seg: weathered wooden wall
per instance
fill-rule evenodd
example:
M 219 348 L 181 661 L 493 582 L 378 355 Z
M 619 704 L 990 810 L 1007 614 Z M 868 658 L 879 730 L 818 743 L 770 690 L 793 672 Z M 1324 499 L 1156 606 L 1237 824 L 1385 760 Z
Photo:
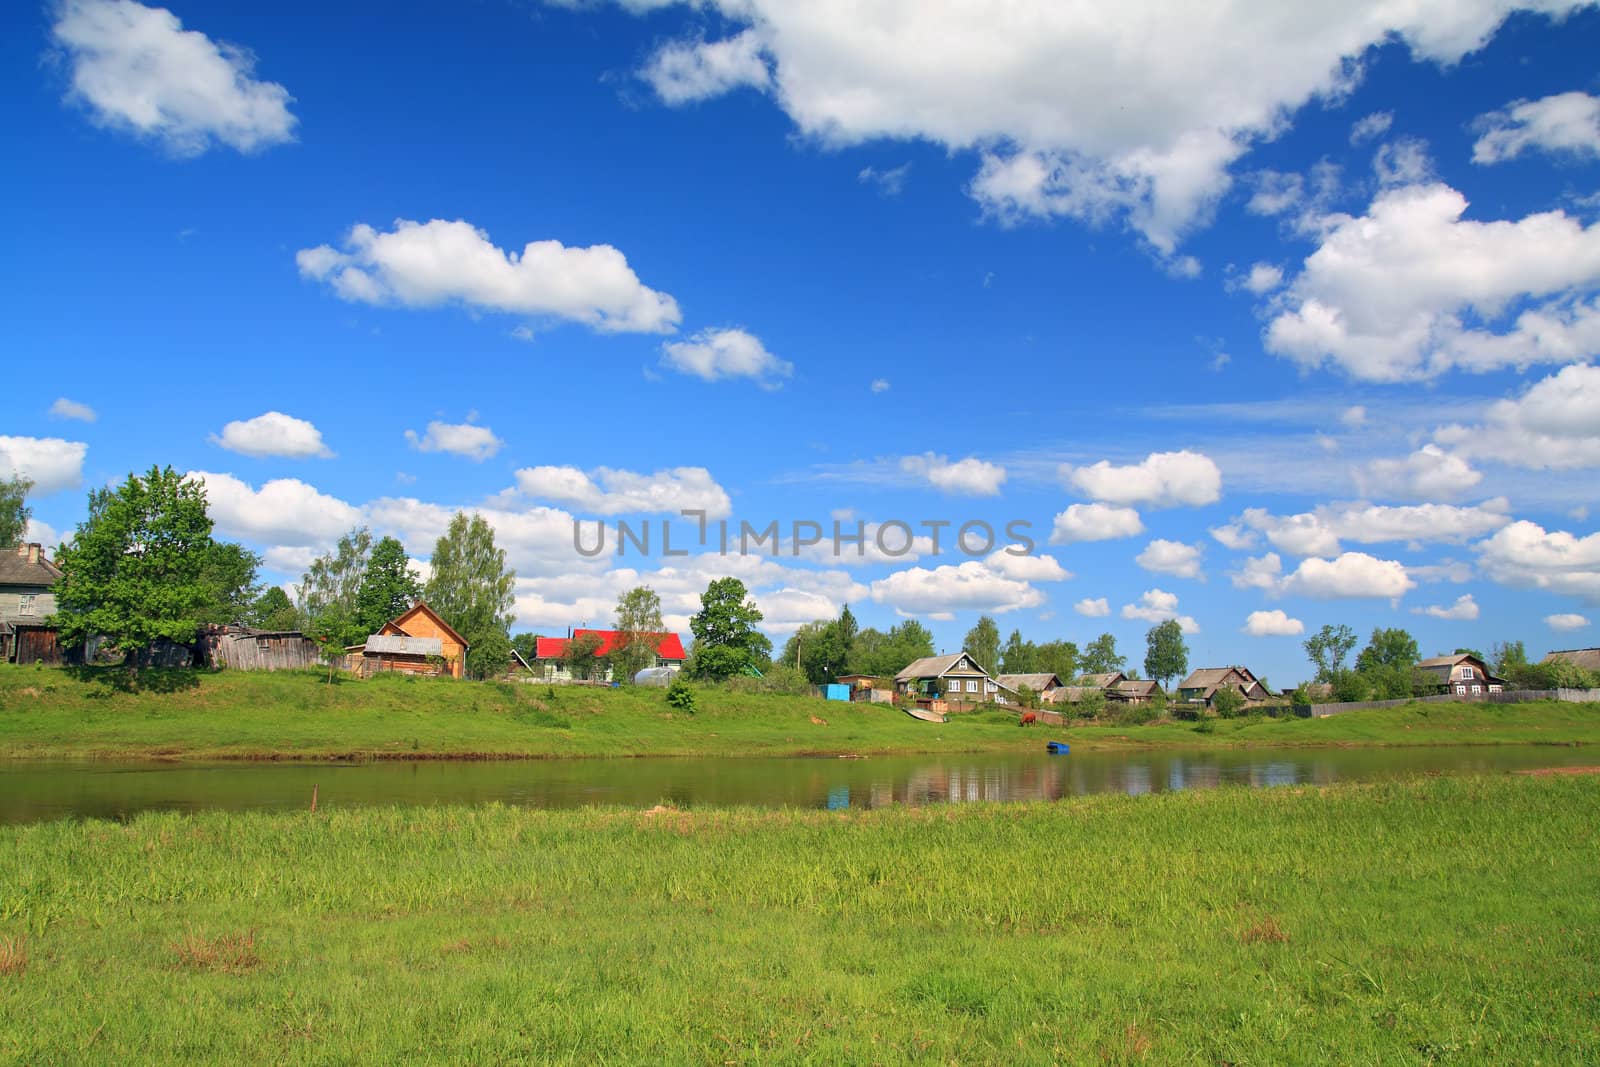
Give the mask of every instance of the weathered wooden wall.
M 314 665 L 319 661 L 319 650 L 314 642 L 298 633 L 280 633 L 256 635 L 232 633 L 202 634 L 198 642 L 204 663 L 211 667 L 246 670 L 275 670 L 294 669 Z

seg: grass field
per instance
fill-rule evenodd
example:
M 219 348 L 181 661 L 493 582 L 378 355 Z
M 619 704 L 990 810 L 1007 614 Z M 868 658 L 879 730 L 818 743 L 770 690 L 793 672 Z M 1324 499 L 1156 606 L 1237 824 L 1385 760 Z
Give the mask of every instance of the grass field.
M 1600 777 L 1501 777 L 1307 789 L 1220 789 L 1141 797 L 1101 796 L 1048 805 L 957 806 L 865 812 L 386 809 L 291 815 L 145 815 L 130 823 L 60 822 L 0 830 L 0 1057 L 26 1063 L 226 1062 L 889 1063 L 1590 1063 L 1600 1061 L 1600 903 L 1594 888 L 1600 846 Z
M 1048 735 L 1086 748 L 1329 745 L 1600 743 L 1600 706 L 1552 703 L 1516 705 L 1422 705 L 1351 713 L 1322 720 L 1251 718 L 1215 722 L 1212 733 L 1197 733 L 1193 723 L 1018 728 L 1014 717 L 1003 712 L 960 714 L 943 726 L 919 722 L 889 707 L 702 689 L 696 715 L 667 708 L 662 690 L 472 683 L 392 676 L 327 683 L 323 672 L 246 673 L 146 672 L 140 692 L 121 691 L 108 684 L 116 675 L 83 676 L 55 670 L 0 665 L 0 757 L 335 758 L 522 757 L 941 753 L 1033 749 Z

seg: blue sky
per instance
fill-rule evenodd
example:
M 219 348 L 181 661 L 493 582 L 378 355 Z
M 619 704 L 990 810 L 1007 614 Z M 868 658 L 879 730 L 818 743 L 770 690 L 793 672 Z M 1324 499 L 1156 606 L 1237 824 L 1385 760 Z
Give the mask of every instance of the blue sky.
M 399 536 L 422 564 L 452 510 L 476 507 L 493 521 L 517 571 L 519 629 L 605 623 L 621 589 L 651 583 L 680 630 L 710 577 L 745 578 L 778 637 L 848 602 L 867 624 L 919 616 L 951 650 L 981 612 L 1037 640 L 1114 634 L 1135 665 L 1153 621 L 1182 618 L 1195 666 L 1239 662 L 1286 684 L 1308 673 L 1299 642 L 1325 622 L 1410 628 L 1427 653 L 1520 637 L 1534 650 L 1590 644 L 1600 592 L 1600 367 L 1600 9 L 1579 5 L 1239 4 L 1175 15 L 1162 4 L 1110 4 L 1091 21 L 1056 4 L 876 3 L 509 3 L 393 6 L 382 19 L 334 5 L 280 5 L 270 16 L 222 5 L 80 1 L 5 12 L 4 326 L 10 365 L 0 463 L 35 478 L 37 536 L 53 543 L 83 518 L 86 489 L 160 462 L 205 478 L 220 533 L 262 551 L 269 580 L 292 584 L 307 560 L 358 521 Z M 789 549 L 792 522 L 951 524 L 939 547 L 860 560 Z M 675 548 L 695 532 L 679 509 L 786 530 L 782 556 L 660 555 L 659 526 L 675 518 Z M 653 525 L 653 553 L 583 559 L 571 546 L 574 519 Z M 950 531 L 967 521 L 1028 524 L 1028 557 L 954 550 Z

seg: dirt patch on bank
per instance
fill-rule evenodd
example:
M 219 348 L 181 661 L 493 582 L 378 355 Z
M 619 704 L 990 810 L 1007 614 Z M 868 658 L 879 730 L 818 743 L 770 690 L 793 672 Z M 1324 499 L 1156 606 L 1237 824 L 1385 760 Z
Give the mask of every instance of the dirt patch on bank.
M 1537 777 L 1590 775 L 1600 775 L 1600 766 L 1572 766 L 1566 767 L 1542 768 L 1516 771 L 1515 774 Z

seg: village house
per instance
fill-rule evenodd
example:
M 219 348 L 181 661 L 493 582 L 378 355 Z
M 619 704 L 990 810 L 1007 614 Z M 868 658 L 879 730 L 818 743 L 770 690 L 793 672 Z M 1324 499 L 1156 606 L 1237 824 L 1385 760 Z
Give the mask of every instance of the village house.
M 0 662 L 60 664 L 62 657 L 56 630 L 46 623 L 57 609 L 53 587 L 63 573 L 45 556 L 39 543 L 25 543 L 0 551 Z
M 1206 668 L 1194 670 L 1177 688 L 1177 699 L 1184 702 L 1203 704 L 1211 708 L 1216 693 L 1221 689 L 1230 688 L 1238 692 L 1249 704 L 1260 703 L 1272 698 L 1274 694 L 1261 683 L 1248 668 L 1236 665 L 1222 668 Z
M 1564 662 L 1592 672 L 1600 672 L 1600 648 L 1583 648 L 1585 649 L 1557 650 L 1549 652 L 1543 659 L 1543 663 Z
M 1459 653 L 1425 659 L 1417 663 L 1417 670 L 1430 676 L 1445 692 L 1460 695 L 1473 695 L 1504 692 L 1506 681 L 1491 675 L 1486 664 L 1479 658 L 1470 654 Z
M 917 659 L 895 676 L 895 693 L 910 696 L 920 704 L 927 704 L 934 710 L 946 710 L 942 706 L 970 706 L 987 703 L 1009 705 L 1021 703 L 1015 690 L 1002 685 L 979 666 L 971 656 L 964 652 Z
M 346 668 L 365 677 L 381 671 L 398 671 L 417 674 L 446 674 L 458 679 L 464 676 L 468 646 L 464 638 L 425 603 L 420 601 L 388 623 L 362 643 L 345 649 Z
M 1109 701 L 1133 704 L 1145 703 L 1152 699 L 1160 690 L 1156 681 L 1130 679 L 1123 671 L 1091 673 L 1079 677 L 1058 699 L 1073 702 L 1081 701 L 1087 694 L 1098 691 Z
M 1027 673 L 1025 674 L 1004 674 L 997 676 L 996 681 L 1001 687 L 1019 695 L 1024 687 L 1036 695 L 1041 703 L 1054 703 L 1058 698 L 1057 694 L 1063 687 L 1061 680 L 1053 673 Z
M 610 683 L 613 679 L 608 655 L 625 645 L 628 636 L 622 631 L 579 628 L 572 631 L 567 638 L 540 637 L 536 640 L 535 653 L 530 665 L 536 679 L 552 683 L 566 683 L 581 681 Z M 638 638 L 652 648 L 652 657 L 641 669 L 661 667 L 676 671 L 682 669 L 687 654 L 677 633 L 664 632 L 640 634 Z M 588 679 L 574 679 L 566 661 L 570 643 L 591 636 L 598 639 L 595 668 Z

